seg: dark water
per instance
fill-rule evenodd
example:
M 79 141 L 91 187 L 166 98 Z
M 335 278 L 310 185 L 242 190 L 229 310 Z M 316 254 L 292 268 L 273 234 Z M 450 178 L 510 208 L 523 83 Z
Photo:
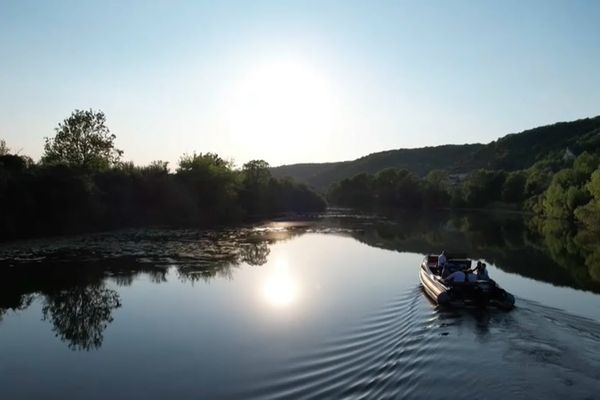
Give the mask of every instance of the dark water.
M 4 244 L 0 249 L 0 399 L 43 398 L 129 399 L 270 398 L 600 398 L 600 283 L 591 257 L 568 241 L 532 235 L 518 219 L 491 219 L 484 215 L 380 218 L 337 213 L 302 221 L 281 221 L 221 231 L 140 230 Z M 438 309 L 422 292 L 418 282 L 418 266 L 424 253 L 442 250 L 461 251 L 491 264 L 490 275 L 518 298 L 514 311 Z

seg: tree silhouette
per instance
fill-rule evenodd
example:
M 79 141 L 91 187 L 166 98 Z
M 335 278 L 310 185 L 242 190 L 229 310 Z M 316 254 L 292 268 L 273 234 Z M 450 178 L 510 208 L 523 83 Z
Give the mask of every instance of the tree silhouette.
M 8 148 L 4 139 L 0 139 L 0 156 L 8 155 L 10 152 L 10 148 Z
M 116 291 L 106 288 L 102 285 L 92 285 L 90 286 L 81 286 L 63 290 L 51 295 L 46 295 L 45 304 L 42 309 L 44 320 L 51 320 L 54 326 L 53 330 L 58 338 L 68 343 L 69 348 L 73 350 L 90 350 L 99 348 L 103 341 L 103 333 L 107 326 L 113 321 L 112 311 L 121 306 L 119 295 Z
M 260 242 L 244 244 L 241 248 L 241 261 L 254 266 L 259 266 L 265 264 L 270 253 L 269 245 L 265 240 Z
M 46 164 L 62 164 L 70 166 L 97 169 L 107 168 L 118 162 L 123 152 L 115 148 L 114 143 L 116 136 L 112 134 L 106 124 L 105 114 L 101 111 L 96 112 L 91 110 L 76 110 L 56 128 L 56 134 L 54 138 L 47 138 L 44 148 L 45 152 L 41 161 Z

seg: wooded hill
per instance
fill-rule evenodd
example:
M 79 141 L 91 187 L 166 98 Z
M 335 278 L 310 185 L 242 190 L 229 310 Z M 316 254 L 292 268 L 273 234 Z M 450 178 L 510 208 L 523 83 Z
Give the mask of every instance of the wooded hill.
M 374 174 L 386 168 L 405 169 L 422 176 L 435 169 L 442 169 L 451 173 L 466 173 L 480 168 L 510 171 L 528 168 L 538 161 L 563 157 L 567 148 L 576 155 L 584 150 L 593 151 L 600 148 L 600 116 L 568 122 L 561 122 L 524 131 L 519 133 L 509 134 L 497 140 L 487 144 L 446 145 L 411 149 L 402 149 L 386 151 L 371 154 L 352 161 L 325 163 L 311 163 L 284 165 L 270 169 L 274 177 L 290 177 L 307 184 L 320 191 L 326 191 L 330 185 L 343 179 L 362 173 Z

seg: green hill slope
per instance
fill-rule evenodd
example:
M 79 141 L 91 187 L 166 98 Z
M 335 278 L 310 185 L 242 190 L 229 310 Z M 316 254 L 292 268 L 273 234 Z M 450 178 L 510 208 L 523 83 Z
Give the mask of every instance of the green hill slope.
M 569 122 L 563 122 L 527 130 L 520 133 L 510 134 L 488 144 L 445 145 L 412 149 L 400 149 L 375 153 L 350 161 L 327 163 L 310 163 L 286 165 L 272 168 L 272 174 L 277 177 L 290 177 L 310 185 L 318 190 L 325 191 L 333 183 L 360 173 L 374 173 L 387 168 L 406 169 L 423 176 L 433 169 L 444 169 L 452 173 L 465 173 L 479 168 L 511 170 L 524 169 L 545 158 L 563 156 L 567 147 L 577 154 L 584 150 L 594 151 L 600 148 L 600 116 Z

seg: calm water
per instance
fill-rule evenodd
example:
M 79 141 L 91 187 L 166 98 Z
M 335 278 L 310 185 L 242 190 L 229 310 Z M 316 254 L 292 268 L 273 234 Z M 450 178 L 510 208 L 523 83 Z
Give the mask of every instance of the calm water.
M 518 220 L 495 221 L 483 216 L 419 218 L 400 216 L 392 220 L 338 213 L 301 221 L 281 221 L 220 231 L 138 230 L 4 244 L 0 250 L 0 399 L 43 398 L 129 399 L 272 398 L 600 398 L 600 282 L 594 269 L 575 257 L 567 257 L 547 239 L 532 237 Z M 518 298 L 514 311 L 437 309 L 421 291 L 417 271 L 424 253 L 442 250 L 466 252 L 491 264 L 490 275 Z

